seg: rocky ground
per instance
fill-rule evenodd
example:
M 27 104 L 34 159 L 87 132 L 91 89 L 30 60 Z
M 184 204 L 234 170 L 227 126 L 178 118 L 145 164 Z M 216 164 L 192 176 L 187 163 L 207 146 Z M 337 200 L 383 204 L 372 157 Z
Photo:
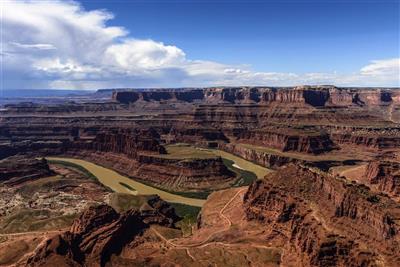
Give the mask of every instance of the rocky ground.
M 0 233 L 4 234 L 9 233 L 19 233 L 25 231 L 53 230 L 68 226 L 77 215 L 89 206 L 105 202 L 111 193 L 94 179 L 76 168 L 72 167 L 61 166 L 56 164 L 48 164 L 46 160 L 42 160 L 22 157 L 14 157 L 0 162 L 1 167 L 7 166 L 10 172 L 15 167 L 19 167 L 15 171 L 22 175 L 19 169 L 24 169 L 24 166 L 35 166 L 35 169 L 30 169 L 32 173 L 38 173 L 33 180 L 22 179 L 15 179 L 17 176 L 0 184 L 0 222 L 1 228 Z M 15 165 L 9 163 L 15 161 Z M 13 181 L 12 185 L 8 181 Z M 14 182 L 18 180 L 19 183 Z

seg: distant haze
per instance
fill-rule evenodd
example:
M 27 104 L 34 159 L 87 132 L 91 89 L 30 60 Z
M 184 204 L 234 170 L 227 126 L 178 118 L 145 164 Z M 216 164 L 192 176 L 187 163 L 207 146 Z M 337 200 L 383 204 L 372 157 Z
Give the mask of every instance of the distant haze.
M 81 95 L 85 95 L 95 91 L 85 90 L 65 90 L 43 89 L 12 89 L 4 90 L 0 94 L 1 97 L 8 98 L 17 98 L 38 97 L 61 97 L 68 96 Z

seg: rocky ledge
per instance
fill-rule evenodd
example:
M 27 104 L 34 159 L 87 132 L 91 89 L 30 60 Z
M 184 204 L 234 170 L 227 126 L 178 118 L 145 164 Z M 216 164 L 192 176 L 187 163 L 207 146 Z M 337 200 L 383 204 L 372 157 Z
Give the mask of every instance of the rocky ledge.
M 172 227 L 179 218 L 175 215 L 174 211 L 169 205 L 158 198 L 149 201 L 147 206 L 139 210 L 133 209 L 119 215 L 114 209 L 107 205 L 101 205 L 88 208 L 79 218 L 75 220 L 69 231 L 54 236 L 48 239 L 39 246 L 27 261 L 27 266 L 104 266 L 109 260 L 112 255 L 120 252 L 126 246 L 135 247 L 135 238 L 139 237 L 150 225 L 155 224 L 168 227 Z
M 252 184 L 244 198 L 247 220 L 255 220 L 266 226 L 266 231 L 270 231 L 287 242 L 287 255 L 296 255 L 300 266 L 375 266 L 381 263 L 385 266 L 396 266 L 400 260 L 400 209 L 397 203 L 385 196 L 372 193 L 367 187 L 345 181 L 330 175 L 303 167 L 288 165 L 273 174 L 267 176 L 265 180 L 260 180 Z
M 37 159 L 29 157 L 18 156 L 14 156 L 0 161 L 0 183 L 12 186 L 20 184 L 25 182 L 30 181 L 49 176 L 54 175 L 54 171 L 51 171 L 45 159 Z
M 375 161 L 377 162 L 372 162 L 367 165 L 365 176 L 366 183 L 376 188 L 381 191 L 385 192 L 393 196 L 398 197 L 400 196 L 400 163 L 391 161 Z

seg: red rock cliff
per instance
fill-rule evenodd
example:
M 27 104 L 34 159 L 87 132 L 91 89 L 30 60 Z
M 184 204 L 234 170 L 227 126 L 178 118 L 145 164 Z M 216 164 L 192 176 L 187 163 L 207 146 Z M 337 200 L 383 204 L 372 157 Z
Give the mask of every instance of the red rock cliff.
M 372 162 L 368 164 L 366 169 L 365 178 L 366 182 L 372 186 L 376 187 L 377 189 L 397 197 L 400 196 L 400 163 L 396 162 L 382 161 L 375 161 L 377 162 Z
M 196 101 L 200 103 L 207 104 L 229 103 L 244 104 L 257 103 L 261 104 L 276 103 L 289 103 L 305 104 L 316 107 L 320 107 L 328 105 L 335 105 L 342 106 L 357 105 L 361 106 L 386 105 L 393 103 L 399 104 L 398 95 L 396 91 L 389 89 L 366 89 L 340 88 L 333 86 L 300 86 L 296 87 L 220 87 L 189 89 L 185 88 L 179 89 L 130 90 L 124 91 L 119 90 L 112 93 L 113 100 L 123 103 L 133 103 L 137 101 L 176 101 L 191 102 Z
M 400 259 L 400 210 L 397 203 L 383 196 L 373 194 L 364 186 L 348 184 L 344 181 L 323 173 L 292 165 L 285 167 L 261 181 L 255 182 L 249 189 L 245 197 L 246 214 L 249 220 L 256 220 L 264 224 L 267 229 L 280 233 L 288 243 L 288 254 L 295 253 L 301 261 L 301 265 L 306 266 L 374 266 L 382 261 L 385 266 L 396 266 Z

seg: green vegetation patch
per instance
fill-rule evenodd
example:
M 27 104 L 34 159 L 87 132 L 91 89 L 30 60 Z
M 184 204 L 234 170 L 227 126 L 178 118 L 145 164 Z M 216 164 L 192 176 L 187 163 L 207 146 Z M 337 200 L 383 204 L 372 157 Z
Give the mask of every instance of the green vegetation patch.
M 185 216 L 197 219 L 197 217 L 201 210 L 201 207 L 192 206 L 178 203 L 169 203 L 174 209 L 176 214 L 181 217 L 185 217 Z
M 258 178 L 257 177 L 255 173 L 245 170 L 234 167 L 235 162 L 231 160 L 223 158 L 223 162 L 226 167 L 230 170 L 236 173 L 236 174 L 238 178 L 233 186 L 236 187 L 245 186 L 249 185 L 254 181 Z
M 35 210 L 21 209 L 11 214 L 2 220 L 0 226 L 0 233 L 11 233 L 31 231 L 47 230 L 51 230 L 58 229 L 70 226 L 75 218 L 79 215 L 75 214 L 69 215 L 60 215 L 59 213 L 46 210 Z
M 165 189 L 161 189 L 163 190 L 173 194 L 180 195 L 188 198 L 203 199 L 207 199 L 207 197 L 214 191 L 209 190 L 209 191 L 189 192 L 188 192 L 170 191 Z
M 153 195 L 135 195 L 124 193 L 113 193 L 110 198 L 110 205 L 119 213 L 127 211 L 131 209 L 139 209 L 149 201 L 149 199 L 153 197 Z M 185 235 L 190 235 L 192 230 L 192 226 L 196 226 L 197 222 L 197 218 L 202 208 L 193 206 L 177 203 L 169 203 L 174 209 L 176 214 L 183 219 L 181 221 L 177 222 L 176 226 L 181 229 L 182 233 Z
M 134 195 L 126 193 L 112 193 L 110 197 L 110 205 L 118 212 L 123 212 L 127 211 L 131 209 L 138 209 L 144 204 L 146 204 L 149 198 L 153 196 L 149 195 Z
M 216 149 L 210 149 L 214 154 L 219 156 L 225 159 L 231 160 L 233 161 L 240 166 L 245 170 L 249 170 L 255 174 L 256 174 L 257 178 L 259 179 L 263 179 L 266 175 L 272 171 L 272 170 L 247 160 L 240 157 L 224 151 Z
M 166 149 L 168 154 L 160 155 L 157 156 L 170 159 L 205 159 L 216 158 L 215 154 L 208 150 L 194 147 L 188 144 L 172 144 L 174 145 L 169 145 L 165 146 Z
M 36 192 L 43 191 L 47 191 L 54 187 L 53 186 L 53 185 L 61 181 L 61 176 L 56 175 L 58 176 L 54 176 L 38 179 L 39 180 L 30 181 L 30 182 L 23 185 L 19 188 L 18 187 L 17 192 L 21 194 L 24 197 L 29 198 L 33 196 Z
M 184 236 L 187 236 L 192 234 L 192 227 L 196 226 L 197 224 L 197 218 L 202 208 L 193 206 L 177 203 L 170 203 L 171 206 L 173 206 L 177 215 L 183 218 L 182 220 L 176 223 L 176 226 L 180 228 Z

